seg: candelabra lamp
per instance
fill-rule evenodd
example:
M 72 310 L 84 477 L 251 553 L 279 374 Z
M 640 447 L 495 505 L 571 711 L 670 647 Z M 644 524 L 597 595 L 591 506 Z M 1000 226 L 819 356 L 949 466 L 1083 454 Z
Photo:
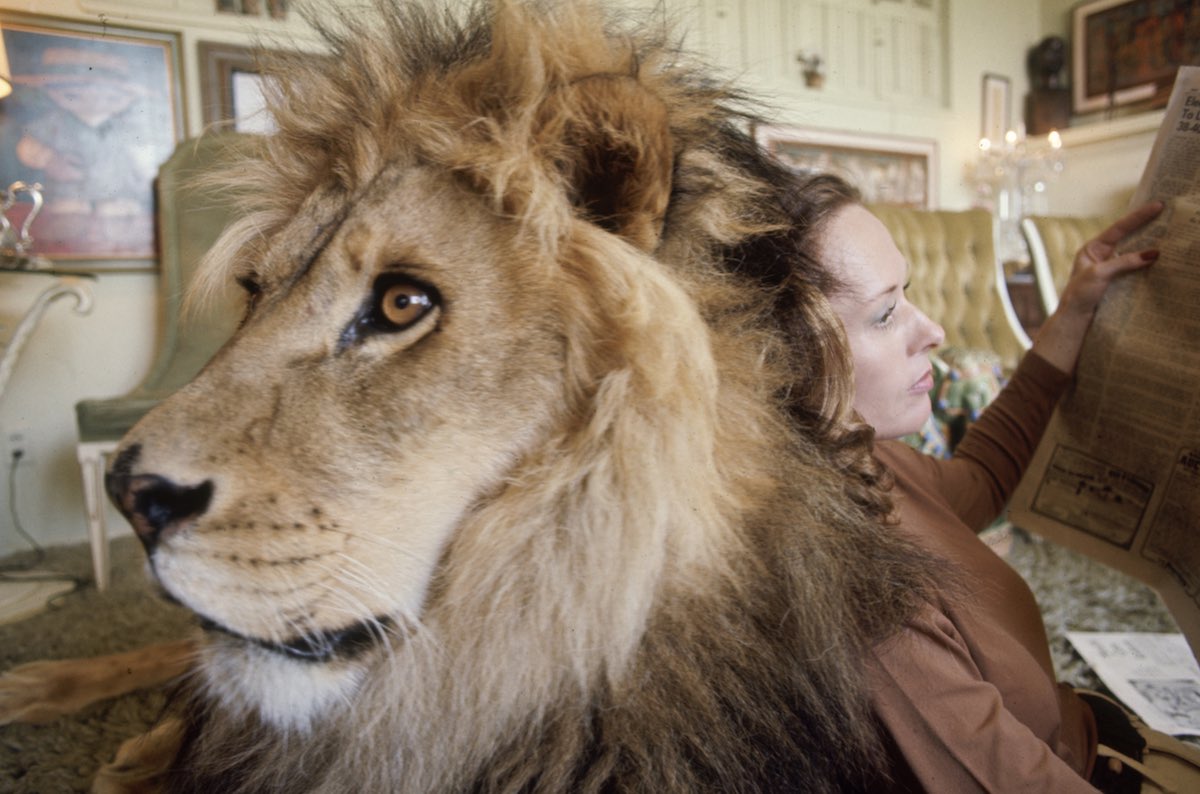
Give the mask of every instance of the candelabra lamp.
M 968 168 L 968 180 L 975 192 L 975 203 L 990 210 L 997 221 L 997 254 L 1002 262 L 1028 262 L 1029 257 L 1019 226 L 1021 219 L 1026 215 L 1047 213 L 1046 194 L 1047 186 L 1065 170 L 1066 160 L 1059 133 L 1053 130 L 1043 138 L 1027 138 L 1023 130 L 1008 130 L 1003 141 L 980 140 L 978 155 Z

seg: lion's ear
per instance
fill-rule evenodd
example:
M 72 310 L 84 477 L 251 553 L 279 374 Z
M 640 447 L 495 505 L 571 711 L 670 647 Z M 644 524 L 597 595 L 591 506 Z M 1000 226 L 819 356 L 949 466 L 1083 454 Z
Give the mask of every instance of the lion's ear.
M 673 152 L 666 105 L 631 77 L 600 75 L 581 80 L 571 85 L 560 98 L 570 108 L 565 117 L 571 120 L 563 131 L 566 154 L 565 167 L 576 205 L 593 222 L 623 237 L 643 250 L 652 251 L 658 243 L 670 195 Z

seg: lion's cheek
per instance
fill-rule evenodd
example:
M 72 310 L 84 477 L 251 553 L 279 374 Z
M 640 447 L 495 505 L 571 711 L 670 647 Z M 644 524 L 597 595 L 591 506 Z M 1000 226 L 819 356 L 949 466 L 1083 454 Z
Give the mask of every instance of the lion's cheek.
M 272 643 L 286 642 L 299 634 L 333 630 L 378 618 L 390 618 L 399 625 L 417 619 L 440 551 L 460 512 L 450 503 L 430 505 L 419 499 L 393 501 L 393 509 L 379 516 L 357 515 L 327 531 L 297 531 L 292 538 L 279 538 L 290 531 L 267 530 L 255 536 L 243 535 L 228 553 L 218 550 L 228 538 L 219 529 L 208 532 L 202 523 L 186 536 L 175 537 L 154 552 L 152 567 L 160 583 L 173 597 L 216 626 L 250 640 Z
M 336 501 L 313 498 L 320 484 L 295 482 L 284 489 L 246 493 L 242 487 L 250 478 L 217 478 L 213 508 L 188 527 L 164 539 L 153 553 L 152 565 L 157 579 L 173 597 L 218 627 L 249 640 L 268 643 L 288 642 L 300 634 L 338 630 L 361 622 L 387 619 L 400 630 L 421 620 L 426 594 L 445 546 L 471 504 L 503 476 L 514 453 L 509 444 L 481 444 L 477 433 L 443 431 L 442 439 L 427 439 L 403 469 L 360 478 Z M 462 459 L 456 466 L 431 467 L 427 460 Z M 471 450 L 470 459 L 463 459 L 462 450 Z

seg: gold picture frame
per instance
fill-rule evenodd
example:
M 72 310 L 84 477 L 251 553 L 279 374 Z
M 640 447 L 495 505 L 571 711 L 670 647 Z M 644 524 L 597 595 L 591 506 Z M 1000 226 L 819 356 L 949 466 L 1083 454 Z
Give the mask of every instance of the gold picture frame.
M 1077 115 L 1128 105 L 1142 105 L 1147 109 L 1165 107 L 1180 65 L 1200 65 L 1200 0 L 1090 0 L 1072 8 L 1072 109 Z
M 0 182 L 40 183 L 45 204 L 30 228 L 35 253 L 53 261 L 68 261 L 72 270 L 151 270 L 156 267 L 154 184 L 158 167 L 170 156 L 185 130 L 178 37 L 174 34 L 105 24 L 101 25 L 4 12 L 0 19 L 15 90 L 0 105 Z

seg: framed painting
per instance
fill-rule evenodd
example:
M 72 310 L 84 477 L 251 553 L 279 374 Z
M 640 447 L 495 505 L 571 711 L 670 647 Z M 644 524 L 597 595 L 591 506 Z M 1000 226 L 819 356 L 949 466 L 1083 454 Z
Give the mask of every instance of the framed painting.
M 200 66 L 202 117 L 205 127 L 221 127 L 243 132 L 268 134 L 274 130 L 274 123 L 265 109 L 263 77 L 259 73 L 254 51 L 246 47 L 221 43 L 200 41 L 197 47 Z
M 159 166 L 169 157 L 184 131 L 178 38 L 171 34 L 5 13 L 0 15 L 0 25 L 12 75 L 14 92 L 0 103 L 0 182 L 40 183 L 45 203 L 30 227 L 34 252 L 51 260 L 70 260 L 73 269 L 118 270 L 155 268 L 154 181 Z
M 934 140 L 831 130 L 788 125 L 757 125 L 754 133 L 758 144 L 798 173 L 831 172 L 844 177 L 860 190 L 865 202 L 893 204 L 928 209 L 937 207 L 937 144 Z
M 1008 77 L 990 73 L 984 73 L 982 82 L 981 128 L 980 137 L 995 143 L 1004 141 L 1006 133 L 1012 128 L 1011 103 L 1011 83 Z
M 1142 102 L 1149 108 L 1166 106 L 1179 65 L 1200 65 L 1200 0 L 1089 0 L 1072 8 L 1072 104 L 1074 113 L 1087 113 Z

